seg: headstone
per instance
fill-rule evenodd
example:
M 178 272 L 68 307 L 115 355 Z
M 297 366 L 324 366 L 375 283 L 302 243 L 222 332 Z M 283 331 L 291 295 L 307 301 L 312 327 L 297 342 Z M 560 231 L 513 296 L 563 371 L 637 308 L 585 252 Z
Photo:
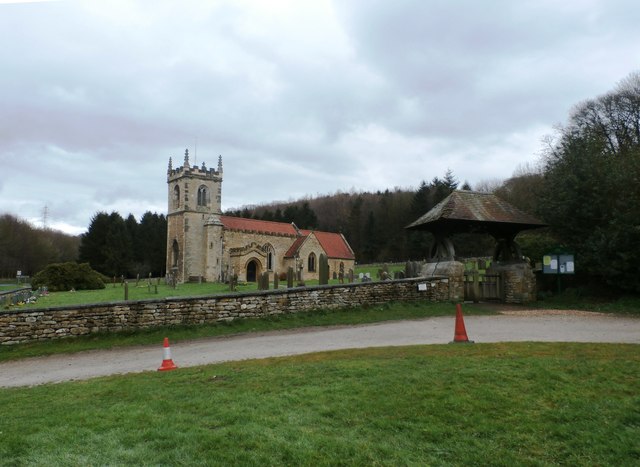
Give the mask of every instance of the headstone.
M 289 267 L 287 271 L 287 288 L 292 288 L 293 286 L 294 272 L 292 267 Z
M 319 284 L 324 285 L 328 284 L 329 274 L 329 270 L 328 259 L 325 254 L 320 254 L 319 261 Z

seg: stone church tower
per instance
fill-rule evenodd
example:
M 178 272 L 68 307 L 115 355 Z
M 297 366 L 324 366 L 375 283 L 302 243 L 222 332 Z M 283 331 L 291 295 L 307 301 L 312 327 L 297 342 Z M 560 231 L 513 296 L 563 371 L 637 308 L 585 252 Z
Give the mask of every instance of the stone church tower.
M 190 166 L 188 150 L 186 150 L 183 165 L 174 169 L 170 158 L 167 172 L 168 198 L 167 272 L 175 277 L 178 282 L 197 281 L 203 280 L 216 281 L 223 279 L 223 225 L 220 219 L 221 211 L 222 157 L 219 157 L 217 170 L 207 169 L 204 162 L 201 167 Z

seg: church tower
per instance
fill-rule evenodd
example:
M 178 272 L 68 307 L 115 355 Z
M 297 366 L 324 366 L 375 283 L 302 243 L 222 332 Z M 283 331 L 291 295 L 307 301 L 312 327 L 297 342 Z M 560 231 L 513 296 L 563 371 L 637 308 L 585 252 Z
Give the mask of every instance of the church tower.
M 185 150 L 184 164 L 173 169 L 171 157 L 169 161 L 167 176 L 168 190 L 167 273 L 172 274 L 178 282 L 197 281 L 218 281 L 222 279 L 223 243 L 223 226 L 220 220 L 221 208 L 222 158 L 219 157 L 217 170 L 207 169 L 203 161 L 202 167 L 190 166 L 188 150 Z

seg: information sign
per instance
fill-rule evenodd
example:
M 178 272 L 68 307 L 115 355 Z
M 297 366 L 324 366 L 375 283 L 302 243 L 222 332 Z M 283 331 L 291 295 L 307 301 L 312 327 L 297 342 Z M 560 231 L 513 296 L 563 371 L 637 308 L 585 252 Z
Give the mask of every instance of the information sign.
M 543 256 L 543 273 L 548 274 L 575 274 L 575 268 L 574 255 L 570 254 L 548 254 Z

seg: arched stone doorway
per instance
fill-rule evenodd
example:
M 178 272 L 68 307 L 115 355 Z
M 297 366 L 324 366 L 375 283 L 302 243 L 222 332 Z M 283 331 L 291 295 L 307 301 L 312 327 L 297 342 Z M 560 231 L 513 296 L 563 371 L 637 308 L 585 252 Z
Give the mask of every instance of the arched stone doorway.
M 256 282 L 258 275 L 260 272 L 260 265 L 257 260 L 253 259 L 247 263 L 246 270 L 246 282 Z

